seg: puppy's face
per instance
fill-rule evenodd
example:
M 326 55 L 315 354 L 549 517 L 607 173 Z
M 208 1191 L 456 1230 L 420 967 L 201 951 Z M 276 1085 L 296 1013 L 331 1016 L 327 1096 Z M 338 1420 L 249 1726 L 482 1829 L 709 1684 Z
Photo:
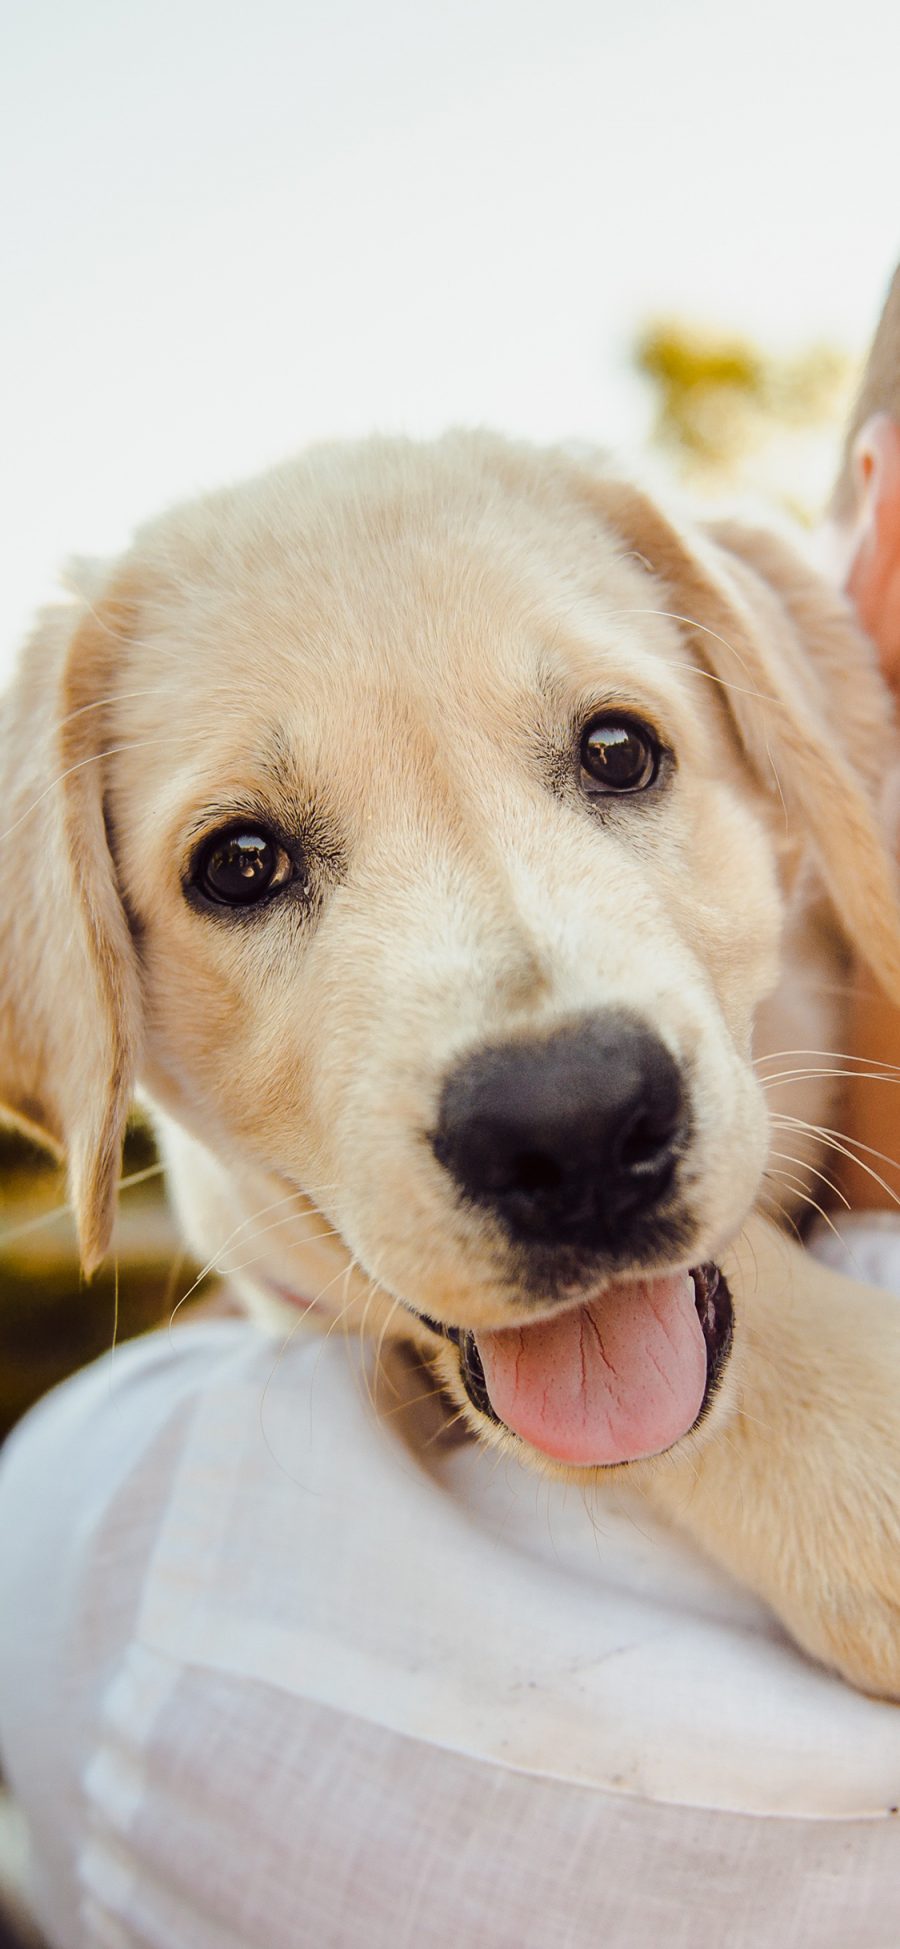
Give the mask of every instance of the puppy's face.
M 110 740 L 123 745 L 106 802 L 122 886 L 139 944 L 148 1032 L 145 1074 L 152 1093 L 220 1153 L 241 1157 L 312 1196 L 370 1279 L 460 1339 L 462 1381 L 487 1407 L 565 1460 L 605 1462 L 666 1445 L 696 1419 L 724 1333 L 714 1308 L 700 1320 L 691 1269 L 714 1258 L 751 1206 L 765 1158 L 766 1123 L 749 1056 L 754 1007 L 775 979 L 779 913 L 771 844 L 712 684 L 646 573 L 574 496 L 560 505 L 540 480 L 502 493 L 490 472 L 452 448 L 436 463 L 393 452 L 296 470 L 260 500 L 234 498 L 209 511 L 202 535 L 175 532 L 151 623 L 122 679 Z M 611 1355 L 625 1400 L 597 1376 L 583 1389 L 579 1423 L 537 1387 L 548 1362 L 563 1394 L 584 1365 Z
M 33 946 L 45 916 L 20 924 L 20 988 L 9 1007 L 7 1092 L 22 1114 L 69 1138 L 89 1257 L 102 1248 L 132 1060 L 152 1098 L 225 1166 L 237 1193 L 249 1179 L 327 1217 L 334 1306 L 376 1327 L 398 1324 L 440 1351 L 442 1376 L 476 1421 L 566 1465 L 611 1465 L 662 1450 L 692 1427 L 708 1401 L 727 1353 L 731 1311 L 714 1263 L 752 1205 L 766 1157 L 766 1115 L 749 1057 L 755 1009 L 776 980 L 784 866 L 793 871 L 812 838 L 850 914 L 889 915 L 888 873 L 866 803 L 810 680 L 796 591 L 783 599 L 720 546 L 686 544 L 642 497 L 559 454 L 528 453 L 479 436 L 455 436 L 431 449 L 386 442 L 319 453 L 249 487 L 178 512 L 149 531 L 68 647 L 56 763 L 67 781 L 60 830 L 76 906 L 51 908 L 58 941 L 81 942 L 86 968 L 75 1029 L 68 990 L 34 1003 L 55 948 Z M 279 1219 L 258 1276 L 291 1285 L 291 1256 Z M 873 700 L 860 679 L 842 709 L 849 730 Z M 847 663 L 848 622 L 828 617 L 835 666 Z M 876 917 L 869 940 L 887 964 L 897 943 Z M 47 707 L 32 685 L 32 724 Z

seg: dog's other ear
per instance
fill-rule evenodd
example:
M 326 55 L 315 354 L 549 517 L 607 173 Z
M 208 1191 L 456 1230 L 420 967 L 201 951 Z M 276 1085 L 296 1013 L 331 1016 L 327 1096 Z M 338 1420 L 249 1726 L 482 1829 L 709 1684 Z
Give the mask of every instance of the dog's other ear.
M 878 671 L 872 646 L 856 626 L 846 602 L 778 540 L 736 524 L 720 523 L 688 541 L 640 490 L 600 478 L 592 483 L 591 497 L 606 523 L 653 573 L 660 593 L 659 608 L 675 616 L 690 636 L 697 663 L 715 679 L 749 763 L 791 838 L 810 844 L 840 927 L 887 993 L 900 1002 L 900 891 L 878 808 L 888 754 L 895 736 L 890 699 Z
M 828 570 L 851 598 L 861 623 L 877 646 L 884 672 L 893 686 L 900 686 L 900 268 L 893 279 L 867 363 L 845 441 L 842 462 L 823 533 L 824 552 Z
M 124 1130 L 132 1095 L 139 1020 L 138 981 L 130 932 L 116 885 L 104 814 L 105 763 L 109 710 L 123 638 L 131 632 L 131 606 L 124 594 L 108 591 L 89 609 L 81 603 L 48 611 L 25 650 L 13 686 L 0 705 L 0 822 L 4 867 L 0 880 L 0 1101 L 13 1121 L 66 1157 L 85 1272 L 94 1271 L 109 1246 Z

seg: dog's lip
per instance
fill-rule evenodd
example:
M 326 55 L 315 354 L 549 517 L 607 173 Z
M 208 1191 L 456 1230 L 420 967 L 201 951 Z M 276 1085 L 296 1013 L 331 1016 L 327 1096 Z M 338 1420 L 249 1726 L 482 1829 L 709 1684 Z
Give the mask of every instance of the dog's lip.
M 694 1288 L 694 1301 L 706 1348 L 707 1370 L 705 1387 L 698 1412 L 689 1432 L 699 1427 L 709 1410 L 729 1356 L 733 1335 L 733 1311 L 729 1286 L 718 1265 L 711 1261 L 688 1269 Z M 497 1413 L 491 1401 L 474 1331 L 445 1324 L 417 1312 L 416 1317 L 435 1334 L 452 1342 L 459 1348 L 461 1380 L 472 1405 L 490 1421 L 506 1430 L 507 1425 Z M 604 1293 L 615 1287 L 616 1281 L 605 1282 Z M 583 1298 L 572 1307 L 585 1303 Z
M 733 1342 L 734 1322 L 732 1299 L 728 1284 L 720 1268 L 712 1261 L 690 1270 L 695 1289 L 695 1302 L 707 1350 L 707 1379 L 703 1399 L 694 1427 L 698 1427 L 708 1412 L 726 1366 Z

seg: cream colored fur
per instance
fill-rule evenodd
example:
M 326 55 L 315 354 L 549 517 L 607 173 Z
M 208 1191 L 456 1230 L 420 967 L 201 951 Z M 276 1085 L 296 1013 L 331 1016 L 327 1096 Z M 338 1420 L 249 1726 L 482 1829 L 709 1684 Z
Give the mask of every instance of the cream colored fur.
M 140 535 L 131 554 L 41 625 L 6 708 L 0 761 L 7 829 L 0 992 L 0 1091 L 14 1115 L 68 1151 L 86 1265 L 96 1266 L 109 1241 L 123 1123 L 137 1083 L 156 1112 L 187 1237 L 206 1258 L 230 1244 L 234 1283 L 252 1307 L 278 1315 L 280 1285 L 350 1327 L 410 1336 L 431 1357 L 435 1342 L 399 1302 L 462 1328 L 534 1318 L 491 1221 L 459 1203 L 426 1141 L 449 1065 L 486 1041 L 545 1032 L 600 1008 L 626 1006 L 650 1023 L 691 1074 L 692 1263 L 733 1252 L 738 1343 L 727 1382 L 700 1433 L 631 1472 L 650 1496 L 774 1605 L 802 1643 L 864 1687 L 900 1695 L 900 1409 L 900 1308 L 824 1273 L 751 1211 L 779 1184 L 767 1100 L 751 1050 L 841 1047 L 838 1000 L 850 939 L 888 990 L 900 998 L 900 951 L 894 878 L 876 817 L 888 715 L 873 656 L 844 609 L 780 544 L 738 528 L 682 532 L 645 495 L 595 464 L 462 433 L 430 446 L 385 441 L 317 451 L 261 480 L 174 512 Z M 239 916 L 198 911 L 183 891 L 198 842 L 239 815 L 306 837 L 310 898 Z M 675 750 L 678 766 L 666 792 L 598 819 L 579 796 L 571 758 L 573 727 L 607 705 L 646 715 Z M 818 1116 L 828 1081 L 781 1086 L 780 1107 Z M 450 1348 L 437 1357 L 447 1388 L 466 1404 Z

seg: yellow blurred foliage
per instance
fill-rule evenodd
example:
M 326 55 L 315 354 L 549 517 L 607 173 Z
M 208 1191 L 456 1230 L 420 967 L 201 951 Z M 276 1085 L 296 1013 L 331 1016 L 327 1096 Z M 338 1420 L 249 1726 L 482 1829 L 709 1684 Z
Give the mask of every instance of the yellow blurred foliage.
M 739 335 L 720 334 L 677 319 L 659 319 L 647 325 L 635 345 L 634 363 L 656 393 L 653 438 L 688 485 L 702 492 L 746 490 L 767 495 L 807 521 L 814 518 L 829 489 L 837 455 L 841 425 L 849 409 L 857 371 L 852 360 L 837 348 L 822 342 L 789 356 L 765 351 Z

